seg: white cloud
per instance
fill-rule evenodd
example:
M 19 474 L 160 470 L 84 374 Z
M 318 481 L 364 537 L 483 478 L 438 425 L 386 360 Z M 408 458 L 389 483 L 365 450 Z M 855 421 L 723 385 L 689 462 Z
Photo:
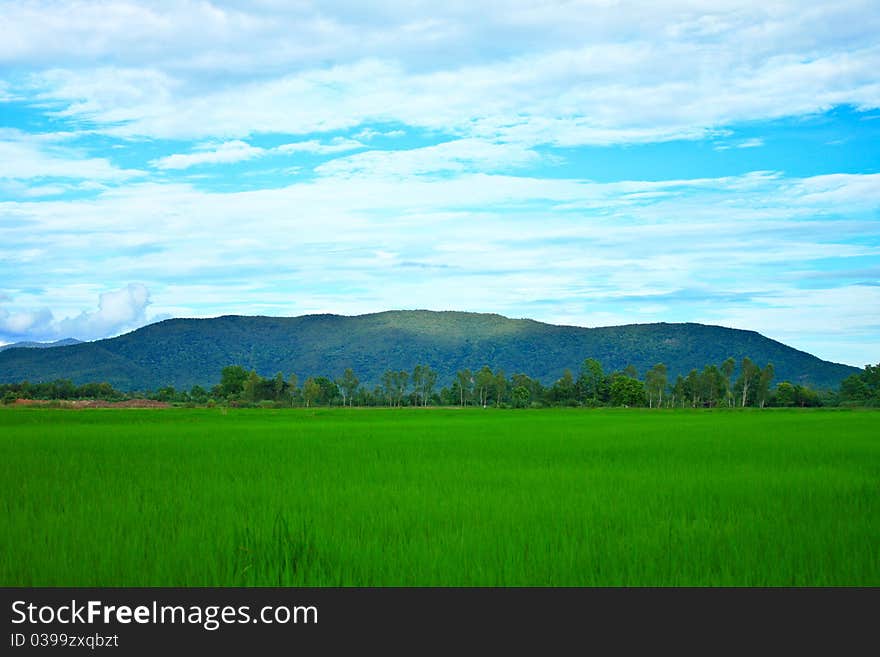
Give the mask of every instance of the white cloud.
M 407 176 L 445 172 L 508 170 L 534 163 L 540 159 L 539 153 L 515 144 L 496 143 L 480 139 L 461 139 L 442 143 L 438 145 L 406 150 L 375 150 L 335 159 L 319 166 L 314 170 L 323 175 L 362 175 L 379 177 L 392 176 Z
M 35 310 L 25 310 L 12 312 L 0 307 L 0 339 L 11 341 L 20 339 L 49 340 L 70 337 L 87 340 L 107 337 L 142 325 L 147 322 L 146 309 L 150 302 L 150 292 L 143 284 L 129 284 L 124 288 L 103 293 L 99 295 L 97 310 L 83 311 L 76 316 L 56 319 L 52 311 L 46 307 Z
M 310 140 L 285 144 L 279 146 L 274 149 L 276 152 L 287 154 L 299 152 L 306 152 L 318 154 L 330 154 L 365 148 L 364 144 L 358 140 L 340 137 L 337 137 L 326 143 L 316 140 Z
M 714 147 L 714 149 L 720 151 L 732 149 L 743 149 L 756 148 L 764 146 L 764 140 L 761 138 L 751 138 L 735 142 L 725 142 L 717 143 Z
M 497 12 L 471 5 L 435 10 L 427 23 L 418 6 L 353 11 L 350 5 L 302 5 L 289 13 L 188 5 L 167 16 L 139 6 L 96 23 L 115 67 L 36 70 L 31 80 L 45 100 L 62 103 L 64 115 L 94 122 L 115 135 L 198 139 L 240 138 L 259 133 L 301 134 L 358 128 L 377 122 L 526 144 L 600 144 L 700 138 L 730 123 L 820 112 L 844 103 L 863 109 L 880 107 L 880 52 L 875 35 L 880 29 L 880 14 L 864 1 L 836 3 L 714 3 L 672 2 L 634 6 L 629 3 L 512 4 Z M 125 51 L 111 42 L 127 22 L 142 19 L 155 29 L 154 37 L 137 28 Z M 32 14 L 12 12 L 38 44 L 47 37 L 45 26 L 39 38 Z M 16 61 L 41 62 L 27 43 L 9 55 Z M 169 38 L 169 56 L 156 58 L 154 41 L 160 33 Z M 198 19 L 205 27 L 189 41 Z M 427 25 L 437 39 L 424 42 Z M 52 16 L 63 12 L 47 6 L 42 11 Z M 527 28 L 526 16 L 538 22 Z
M 51 177 L 56 178 L 109 181 L 118 181 L 142 175 L 141 171 L 126 169 L 120 169 L 105 158 L 87 157 L 79 150 L 54 143 L 58 138 L 46 139 L 38 135 L 32 137 L 18 133 L 7 131 L 0 138 L 0 179 L 15 180 L 25 180 Z
M 205 164 L 225 164 L 238 162 L 262 156 L 266 153 L 265 149 L 252 146 L 243 141 L 235 140 L 217 144 L 204 144 L 198 147 L 196 151 L 188 154 L 174 154 L 151 161 L 150 165 L 160 169 L 184 169 L 194 166 Z
M 395 138 L 403 136 L 407 133 L 403 130 L 399 130 L 381 131 L 370 128 L 366 128 L 354 135 L 358 139 L 368 141 L 376 137 Z

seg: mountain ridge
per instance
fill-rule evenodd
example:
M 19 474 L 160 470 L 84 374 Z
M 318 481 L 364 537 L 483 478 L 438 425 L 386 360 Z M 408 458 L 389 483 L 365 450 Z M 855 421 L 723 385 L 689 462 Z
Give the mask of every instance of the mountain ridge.
M 42 349 L 47 348 L 53 348 L 83 343 L 83 341 L 73 338 L 65 338 L 52 342 L 24 341 L 1 345 L 0 346 L 0 351 L 17 348 L 38 348 Z
M 550 384 L 568 367 L 576 374 L 584 358 L 597 358 L 609 372 L 633 364 L 641 374 L 660 361 L 668 366 L 670 381 L 677 375 L 734 357 L 739 363 L 745 355 L 760 365 L 773 362 L 777 381 L 787 380 L 820 388 L 833 388 L 859 368 L 825 361 L 753 331 L 695 323 L 630 324 L 608 327 L 585 327 L 551 324 L 528 318 L 510 318 L 494 313 L 472 313 L 460 311 L 393 310 L 357 315 L 325 313 L 290 317 L 227 315 L 211 318 L 169 318 L 112 338 L 50 349 L 14 349 L 0 352 L 0 382 L 69 378 L 76 384 L 105 381 L 124 390 L 146 390 L 168 385 L 186 389 L 196 384 L 206 387 L 217 384 L 223 366 L 237 363 L 264 376 L 295 373 L 303 380 L 308 376 L 339 376 L 346 367 L 351 367 L 364 384 L 377 384 L 386 369 L 409 370 L 420 362 L 438 370 L 440 384 L 447 384 L 459 369 L 502 368 L 509 375 L 522 372 Z

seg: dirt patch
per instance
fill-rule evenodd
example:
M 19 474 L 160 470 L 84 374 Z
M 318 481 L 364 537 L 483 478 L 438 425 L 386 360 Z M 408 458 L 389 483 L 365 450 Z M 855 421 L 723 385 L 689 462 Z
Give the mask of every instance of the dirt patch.
M 49 406 L 65 408 L 85 409 L 86 408 L 169 408 L 172 406 L 165 402 L 146 399 L 134 399 L 115 402 L 110 402 L 102 400 L 43 400 L 23 399 L 15 399 L 14 406 Z

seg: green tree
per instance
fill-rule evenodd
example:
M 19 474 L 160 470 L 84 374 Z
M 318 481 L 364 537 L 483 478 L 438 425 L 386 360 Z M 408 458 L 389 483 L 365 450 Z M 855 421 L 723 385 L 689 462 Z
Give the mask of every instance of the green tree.
M 274 399 L 277 401 L 282 401 L 284 397 L 285 389 L 285 384 L 284 377 L 282 372 L 278 372 L 275 377 L 273 381 L 273 385 Z
M 426 407 L 431 399 L 438 375 L 437 371 L 429 366 L 425 366 L 422 383 L 423 389 L 423 402 Z
M 393 407 L 396 393 L 396 372 L 387 369 L 382 376 L 382 387 L 384 395 L 389 405 Z
M 686 380 L 681 375 L 677 375 L 676 381 L 672 388 L 672 404 L 675 408 L 676 405 L 684 407 L 687 399 Z
M 631 407 L 644 406 L 646 398 L 644 384 L 637 379 L 621 374 L 612 377 L 610 388 L 610 400 L 613 405 Z
M 648 396 L 649 407 L 653 407 L 656 399 L 658 409 L 663 404 L 663 393 L 667 385 L 667 369 L 666 365 L 662 363 L 658 363 L 646 372 L 645 383 L 646 392 Z
M 515 387 L 514 387 L 511 394 L 514 407 L 519 408 L 527 407 L 530 401 L 530 391 L 526 386 L 520 385 Z
M 506 395 L 508 383 L 504 370 L 499 368 L 496 372 L 494 378 L 494 388 L 496 407 L 500 407 L 503 402 Z
M 494 380 L 494 376 L 488 365 L 484 365 L 476 375 L 475 380 L 475 389 L 478 394 L 479 404 L 485 408 L 487 404 L 488 391 Z
M 786 407 L 795 406 L 796 393 L 795 386 L 789 382 L 783 381 L 778 384 L 776 390 L 776 404 L 780 406 Z
M 397 405 L 401 407 L 403 398 L 408 390 L 409 384 L 409 372 L 402 370 L 396 373 L 396 378 L 395 383 L 397 398 Z
M 242 392 L 242 399 L 252 403 L 258 400 L 258 389 L 261 379 L 257 373 L 252 370 L 245 381 Z
M 309 377 L 304 384 L 302 392 L 306 407 L 310 407 L 321 395 L 321 386 L 314 378 Z
M 749 401 L 749 394 L 754 388 L 757 378 L 760 374 L 760 368 L 751 361 L 748 357 L 744 357 L 741 364 L 740 372 L 740 376 L 737 382 L 737 388 L 742 391 L 741 402 L 741 407 L 747 406 Z
M 342 392 L 343 398 L 343 407 L 347 402 L 350 407 L 352 404 L 353 398 L 359 384 L 359 380 L 355 375 L 352 368 L 346 368 L 341 379 L 337 382 Z
M 460 406 L 465 406 L 470 399 L 472 388 L 474 383 L 474 379 L 470 370 L 468 369 L 457 371 L 455 383 L 459 393 Z
M 292 405 L 294 404 L 297 398 L 299 391 L 299 381 L 298 377 L 295 373 L 291 373 L 288 379 L 288 386 L 287 390 L 289 403 Z
M 563 373 L 562 377 L 557 380 L 549 391 L 551 401 L 557 404 L 565 404 L 576 405 L 577 397 L 577 387 L 572 373 L 567 367 Z
M 580 396 L 583 400 L 591 402 L 595 404 L 605 400 L 605 392 L 607 384 L 602 366 L 600 362 L 593 358 L 587 358 L 583 362 L 577 384 L 577 388 Z
M 774 377 L 775 372 L 774 367 L 770 362 L 759 372 L 758 381 L 756 389 L 756 395 L 760 407 L 764 409 L 769 393 L 770 385 Z
M 414 392 L 418 404 L 422 405 L 423 388 L 424 368 L 421 364 L 417 364 L 413 370 L 411 379 Z
M 852 374 L 842 381 L 840 387 L 840 397 L 843 402 L 865 402 L 870 396 L 870 390 L 860 374 Z
M 244 385 L 248 378 L 249 372 L 243 367 L 239 365 L 232 365 L 223 368 L 221 371 L 221 379 L 220 384 L 223 396 L 229 398 L 240 395 L 243 391 Z
M 728 357 L 721 365 L 720 370 L 724 378 L 726 384 L 724 397 L 728 406 L 732 406 L 734 401 L 732 390 L 732 377 L 736 367 L 735 361 L 732 357 Z

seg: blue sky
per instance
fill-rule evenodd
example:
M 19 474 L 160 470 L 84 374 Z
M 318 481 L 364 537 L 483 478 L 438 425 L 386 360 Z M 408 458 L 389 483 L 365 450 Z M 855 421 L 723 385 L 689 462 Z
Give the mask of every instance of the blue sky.
M 0 341 L 106 338 L 165 317 L 209 317 L 224 314 L 297 315 L 320 312 L 351 314 L 406 308 L 469 310 L 585 326 L 690 321 L 751 329 L 826 359 L 858 365 L 880 362 L 880 15 L 876 2 L 593 2 L 578 2 L 150 2 L 0 2 Z

